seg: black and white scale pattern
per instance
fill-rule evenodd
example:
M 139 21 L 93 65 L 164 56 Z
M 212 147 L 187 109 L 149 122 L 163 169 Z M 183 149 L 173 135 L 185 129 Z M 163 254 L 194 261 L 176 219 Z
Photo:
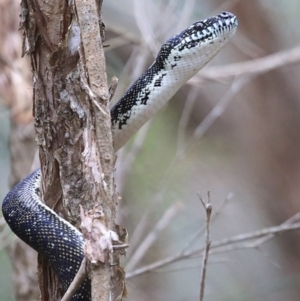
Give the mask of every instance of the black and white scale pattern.
M 228 42 L 235 32 L 238 24 L 237 18 L 232 13 L 224 12 L 217 16 L 195 23 L 187 29 L 167 41 L 161 48 L 156 60 L 132 86 L 112 109 L 111 112 L 115 151 L 121 148 L 140 127 L 145 123 L 168 101 L 185 82 L 195 74 L 218 53 L 221 48 Z M 53 267 L 60 279 L 65 290 L 67 289 L 74 278 L 84 256 L 83 251 L 83 238 L 81 233 L 69 223 L 60 217 L 40 200 L 39 191 L 41 175 L 39 169 L 13 188 L 4 199 L 2 206 L 3 216 L 13 232 L 34 249 L 45 257 Z M 91 287 L 90 280 L 86 279 L 73 297 L 71 301 L 91 301 Z
M 235 32 L 238 24 L 237 18 L 232 14 L 227 12 L 223 12 L 217 16 L 201 21 L 195 23 L 185 30 L 167 41 L 161 48 L 155 61 L 145 72 L 129 89 L 111 110 L 112 123 L 114 138 L 114 146 L 116 152 L 119 149 L 159 110 L 178 90 L 184 83 L 193 76 L 218 53 L 221 48 L 228 42 Z
M 17 236 L 46 258 L 57 274 L 65 291 L 67 289 L 74 278 L 84 257 L 83 248 L 83 238 L 81 233 L 73 226 L 61 218 L 53 211 L 41 202 L 39 198 L 40 173 L 40 168 L 18 184 L 8 193 L 3 202 L 2 207 L 3 216 L 10 227 Z M 74 301 L 87 301 L 91 300 L 91 284 L 89 279 L 86 279 L 71 300 Z

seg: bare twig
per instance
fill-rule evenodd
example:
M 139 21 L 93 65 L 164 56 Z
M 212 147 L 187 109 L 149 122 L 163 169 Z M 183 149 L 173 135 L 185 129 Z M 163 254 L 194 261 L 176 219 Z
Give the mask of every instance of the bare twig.
M 82 283 L 87 276 L 86 265 L 86 258 L 84 257 L 83 261 L 82 261 L 79 269 L 75 277 L 70 285 L 68 289 L 61 300 L 62 301 L 70 301 L 72 297 L 76 291 Z
M 270 236 L 270 238 L 271 238 L 284 232 L 292 230 L 296 230 L 300 228 L 300 221 L 299 223 L 291 224 L 282 224 L 278 226 L 271 227 L 248 233 L 237 235 L 223 240 L 217 241 L 210 246 L 214 249 L 219 248 L 223 246 L 230 245 L 237 243 L 254 239 L 257 239 L 262 238 L 266 236 Z M 202 251 L 202 250 L 199 249 L 194 251 L 195 254 Z
M 205 229 L 206 225 L 204 224 L 203 226 L 190 237 L 186 245 L 185 244 L 181 251 L 183 253 L 191 248 L 194 243 L 195 243 L 197 238 L 202 234 Z M 211 216 L 211 220 L 210 218 L 211 223 L 215 220 L 218 215 L 222 212 L 222 210 L 227 203 L 228 201 L 232 199 L 233 195 L 232 193 L 229 193 L 225 199 L 223 201 L 217 208 Z
M 274 69 L 298 62 L 300 61 L 300 46 L 299 46 L 283 51 L 278 52 L 273 54 L 252 60 L 240 63 L 236 63 L 224 66 L 211 67 L 204 69 L 199 72 L 198 76 L 192 78 L 189 83 L 195 84 L 199 84 L 199 80 L 202 81 L 203 79 L 216 80 L 221 80 L 226 78 L 235 77 L 243 75 L 247 75 L 260 74 L 265 73 Z
M 208 192 L 208 198 L 207 202 L 204 201 L 198 193 L 201 202 L 205 210 L 206 214 L 206 233 L 205 248 L 203 257 L 202 268 L 200 286 L 200 301 L 203 301 L 204 298 L 205 284 L 207 267 L 208 259 L 209 252 L 211 244 L 210 235 L 210 225 L 212 209 L 210 194 L 210 192 Z
M 216 242 L 212 244 L 211 248 L 214 249 L 220 248 L 224 246 L 231 246 L 235 244 L 254 239 L 257 239 L 257 241 L 253 243 L 253 242 L 249 244 L 252 244 L 252 248 L 257 247 L 259 243 L 260 244 L 264 243 L 268 240 L 282 233 L 287 231 L 296 230 L 300 228 L 300 222 L 291 224 L 286 222 L 282 224 L 281 225 L 267 228 L 252 232 L 244 234 L 237 235 L 223 240 L 217 241 Z M 195 254 L 202 251 L 202 250 L 198 249 L 193 252 Z M 250 246 L 245 244 L 246 248 Z M 239 246 L 242 247 L 242 245 Z
M 234 81 L 230 89 L 211 112 L 196 129 L 186 149 L 182 152 L 180 157 L 182 158 L 191 145 L 201 137 L 213 123 L 224 111 L 233 99 L 236 94 L 247 84 L 252 80 L 255 75 L 295 62 L 300 60 L 300 47 L 295 48 L 287 51 L 281 52 L 248 62 L 235 64 L 223 67 L 215 67 L 207 68 L 199 73 L 200 78 L 213 79 L 220 79 L 245 74 L 252 75 L 240 78 Z M 181 259 L 182 252 L 180 252 L 173 258 L 167 258 L 166 261 L 161 261 L 162 266 Z M 280 228 L 272 234 L 268 234 L 273 236 L 282 231 L 293 230 L 293 226 L 289 226 L 287 230 Z M 171 166 L 166 172 L 165 176 L 168 174 L 179 158 L 177 157 Z M 191 255 L 188 251 L 183 258 L 189 257 Z M 199 82 L 195 78 L 190 81 L 193 83 Z M 131 272 L 128 277 L 133 274 Z M 213 245 L 214 248 L 218 246 Z M 161 195 L 162 191 L 158 194 Z
M 106 28 L 110 31 L 118 35 L 117 37 L 113 38 L 110 39 L 106 41 L 106 44 L 110 46 L 105 49 L 105 53 L 106 53 L 120 47 L 130 44 L 138 44 L 140 43 L 140 39 L 133 34 L 129 33 L 129 32 L 122 29 L 123 28 L 118 28 L 108 25 Z
M 225 110 L 233 100 L 240 90 L 251 81 L 253 80 L 253 76 L 243 76 L 245 77 L 236 78 L 233 82 L 230 88 L 224 95 L 217 104 L 211 111 L 203 120 L 195 130 L 193 134 L 184 151 L 186 153 L 194 143 L 202 137 L 216 120 L 223 114 Z
M 249 246 L 245 244 L 238 245 L 238 243 L 249 241 L 255 239 L 259 239 L 270 235 L 270 239 L 278 235 L 288 231 L 300 229 L 300 222 L 295 223 L 295 220 L 299 220 L 299 213 L 290 219 L 283 223 L 278 226 L 263 229 L 256 231 L 227 238 L 223 240 L 212 242 L 210 249 L 218 249 L 215 251 L 210 251 L 211 254 L 215 254 L 220 247 L 230 246 L 231 250 L 233 250 L 232 245 L 235 244 L 240 248 L 249 248 Z M 131 278 L 142 274 L 150 272 L 154 270 L 178 261 L 193 257 L 203 252 L 205 248 L 201 247 L 196 249 L 192 251 L 190 250 L 183 253 L 181 251 L 171 256 L 155 262 L 146 266 L 142 267 L 131 272 L 127 273 L 127 278 Z M 261 244 L 266 241 L 261 240 Z
M 170 222 L 175 216 L 179 210 L 182 206 L 180 203 L 176 203 L 166 210 L 166 211 L 162 217 L 154 227 L 140 244 L 138 248 L 135 252 L 131 257 L 131 258 L 126 266 L 127 271 L 128 270 L 132 270 L 140 261 L 146 253 L 147 251 L 153 244 L 157 239 L 159 235 L 159 234 Z

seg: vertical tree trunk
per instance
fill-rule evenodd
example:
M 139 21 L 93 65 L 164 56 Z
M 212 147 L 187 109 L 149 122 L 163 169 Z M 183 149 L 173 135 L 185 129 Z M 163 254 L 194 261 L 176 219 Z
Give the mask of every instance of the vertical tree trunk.
M 34 93 L 34 115 L 36 134 L 36 140 L 38 144 L 42 173 L 42 185 L 43 197 L 47 205 L 52 208 L 73 224 L 78 227 L 80 223 L 79 212 L 79 204 L 83 207 L 85 211 L 100 208 L 103 213 L 101 221 L 107 229 L 116 230 L 115 219 L 115 208 L 117 201 L 113 180 L 113 169 L 114 155 L 112 141 L 110 116 L 107 104 L 108 98 L 108 92 L 105 69 L 105 64 L 100 33 L 100 23 L 101 1 L 68 1 L 58 0 L 52 1 L 22 0 L 22 26 L 25 31 L 23 52 L 30 55 L 33 73 Z M 118 266 L 112 268 L 111 258 L 105 255 L 105 260 L 98 263 L 98 268 L 92 267 L 90 274 L 92 282 L 92 300 L 107 300 L 111 297 L 112 289 L 111 278 L 118 274 Z M 43 301 L 56 300 L 62 296 L 62 291 L 58 280 L 47 263 L 40 257 L 39 262 L 39 278 Z

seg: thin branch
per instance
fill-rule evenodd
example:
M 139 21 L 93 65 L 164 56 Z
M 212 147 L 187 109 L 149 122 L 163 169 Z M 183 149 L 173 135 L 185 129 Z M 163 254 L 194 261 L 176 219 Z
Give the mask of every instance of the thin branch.
M 243 75 L 252 75 L 265 73 L 270 71 L 290 64 L 295 63 L 300 61 L 300 46 L 296 47 L 269 55 L 263 57 L 240 63 L 236 63 L 224 66 L 209 67 L 204 69 L 199 72 L 198 76 L 192 78 L 189 83 L 199 85 L 199 81 L 203 81 L 203 79 L 216 80 L 223 80 L 226 78 L 235 77 Z
M 166 210 L 166 211 L 162 217 L 141 243 L 138 248 L 135 252 L 131 257 L 131 258 L 126 266 L 127 271 L 128 270 L 132 270 L 140 261 L 159 236 L 160 232 L 168 225 L 178 212 L 182 206 L 180 203 L 176 203 Z
M 173 167 L 177 166 L 180 159 L 183 159 L 190 146 L 196 141 L 203 136 L 203 135 L 216 119 L 222 114 L 238 92 L 253 79 L 254 75 L 272 70 L 293 62 L 300 61 L 300 47 L 295 48 L 287 51 L 281 52 L 258 59 L 243 63 L 234 64 L 221 67 L 213 67 L 202 70 L 199 74 L 200 81 L 204 78 L 217 80 L 244 74 L 252 75 L 240 78 L 234 81 L 231 87 L 211 112 L 196 129 L 193 136 L 190 141 L 187 148 L 181 152 L 180 156 L 174 159 L 170 166 L 165 173 L 162 187 L 165 187 L 167 174 L 168 175 Z M 166 265 L 170 263 L 181 259 L 182 253 L 181 251 L 174 256 L 167 258 L 159 263 L 158 264 Z M 155 196 L 156 204 L 161 199 L 164 192 L 164 188 Z M 195 83 L 199 84 L 199 80 L 194 78 L 189 82 L 195 85 Z M 134 275 L 132 271 L 128 276 Z M 186 257 L 191 256 L 187 252 Z M 291 227 L 286 230 L 293 230 Z
M 196 241 L 197 237 L 198 237 L 202 234 L 205 229 L 205 225 L 206 227 L 205 223 L 203 226 L 190 237 L 188 241 L 184 246 L 181 251 L 183 253 L 191 248 L 192 246 Z M 211 223 L 215 220 L 218 215 L 222 212 L 222 210 L 228 202 L 228 201 L 232 199 L 233 195 L 232 193 L 229 193 L 222 203 L 220 204 L 211 216 Z
M 273 236 L 271 238 L 284 232 L 292 230 L 296 230 L 300 228 L 300 222 L 291 225 L 281 224 L 281 225 L 263 229 L 249 233 L 241 234 L 212 243 L 212 247 L 213 249 L 220 248 L 220 247 L 233 244 L 254 239 L 262 238 L 268 235 L 269 235 Z M 194 254 L 198 253 L 202 251 L 203 250 L 199 249 L 193 252 Z
M 184 151 L 185 154 L 191 147 L 197 141 L 202 137 L 217 119 L 221 116 L 237 94 L 241 91 L 241 89 L 245 86 L 251 81 L 253 80 L 253 76 L 243 76 L 245 77 L 236 78 L 233 82 L 231 86 L 217 104 L 211 111 L 203 120 L 195 130 L 193 134 Z
M 208 198 L 207 202 L 203 202 L 205 201 L 199 196 L 201 202 L 205 210 L 206 214 L 206 233 L 205 248 L 203 257 L 202 268 L 201 278 L 200 285 L 200 301 L 203 301 L 204 299 L 205 284 L 207 267 L 209 253 L 211 244 L 210 235 L 210 224 L 211 220 L 212 208 L 210 194 L 208 191 Z
M 140 39 L 134 35 L 124 31 L 120 28 L 116 28 L 109 26 L 105 27 L 111 32 L 112 32 L 118 35 L 117 37 L 113 38 L 111 38 L 105 42 L 106 46 L 107 44 L 108 46 L 105 51 L 106 53 L 120 47 L 126 46 L 127 45 L 138 44 L 140 43 Z
M 270 239 L 278 235 L 288 231 L 300 229 L 300 222 L 294 223 L 296 219 L 299 220 L 299 213 L 290 219 L 283 223 L 278 226 L 267 228 L 252 232 L 235 236 L 218 241 L 213 242 L 211 245 L 211 249 L 216 249 L 230 245 L 252 240 L 262 238 L 266 236 L 271 235 Z M 183 253 L 181 251 L 171 256 L 155 262 L 146 266 L 139 268 L 134 271 L 127 273 L 126 278 L 132 278 L 139 275 L 150 272 L 154 270 L 178 261 L 187 259 L 199 254 L 199 253 L 203 252 L 205 248 L 202 247 L 195 250 L 190 250 Z M 210 254 L 214 254 L 218 251 L 211 251 Z M 245 245 L 241 245 L 239 247 L 244 248 Z

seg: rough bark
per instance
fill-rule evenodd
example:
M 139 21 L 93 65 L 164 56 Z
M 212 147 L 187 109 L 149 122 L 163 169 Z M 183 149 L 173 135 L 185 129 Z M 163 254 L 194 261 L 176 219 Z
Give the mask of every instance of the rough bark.
M 34 115 L 36 134 L 36 140 L 38 144 L 42 173 L 42 187 L 43 197 L 47 205 L 52 208 L 77 227 L 80 225 L 79 204 L 85 211 L 102 208 L 101 222 L 107 229 L 117 231 L 115 223 L 115 208 L 117 201 L 113 179 L 113 169 L 114 155 L 112 141 L 110 116 L 107 104 L 108 94 L 105 70 L 105 62 L 102 47 L 99 22 L 100 2 L 90 1 L 70 3 L 60 0 L 46 2 L 37 0 L 23 0 L 22 5 L 22 25 L 24 32 L 23 52 L 30 55 L 33 74 L 34 90 Z M 92 281 L 92 300 L 108 300 L 112 293 L 117 296 L 121 294 L 111 290 L 115 288 L 111 281 L 120 275 L 118 265 L 118 253 L 108 257 L 109 251 L 105 256 L 104 262 L 99 262 L 91 267 L 90 274 Z M 63 294 L 58 280 L 47 263 L 40 256 L 39 261 L 39 280 L 43 300 L 47 301 L 59 299 Z M 112 269 L 112 259 L 114 265 Z

